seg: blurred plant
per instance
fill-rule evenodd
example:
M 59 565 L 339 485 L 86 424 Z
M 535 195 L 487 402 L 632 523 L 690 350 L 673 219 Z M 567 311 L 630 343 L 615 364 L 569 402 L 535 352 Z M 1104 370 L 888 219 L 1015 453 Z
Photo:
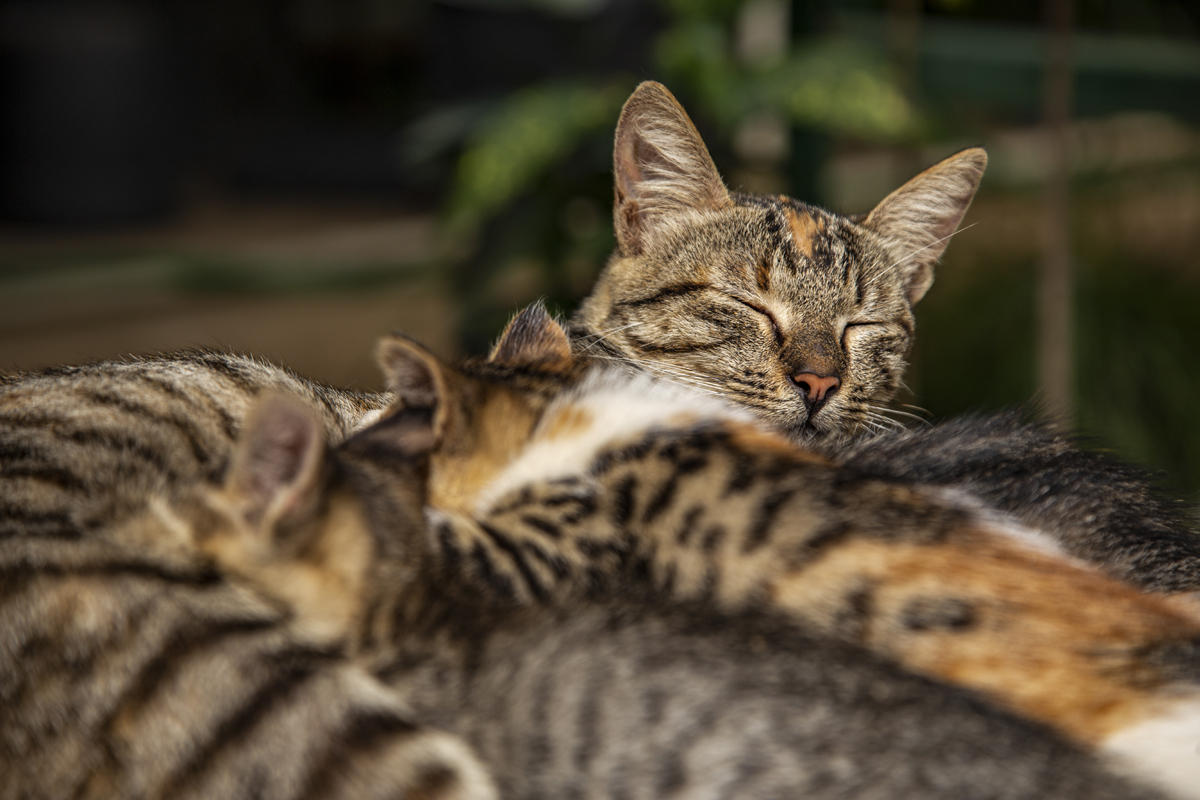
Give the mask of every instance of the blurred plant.
M 463 344 L 470 352 L 484 347 L 517 305 L 542 295 L 552 306 L 564 311 L 586 290 L 613 244 L 604 209 L 611 203 L 611 138 L 622 103 L 638 82 L 631 74 L 612 71 L 534 84 L 495 101 L 442 107 L 409 130 L 409 156 L 415 161 L 443 158 L 458 149 L 457 163 L 443 210 L 449 261 L 445 273 L 463 308 Z M 819 36 L 795 40 L 777 25 L 766 30 L 777 46 L 748 51 L 738 39 L 747 13 L 774 1 L 786 17 L 787 0 L 660 0 L 662 26 L 650 41 L 648 74 L 664 82 L 680 99 L 701 130 L 719 166 L 728 169 L 732 146 L 741 124 L 750 117 L 772 116 L 784 132 L 790 127 L 878 141 L 895 141 L 915 135 L 921 125 L 918 115 L 892 77 L 883 55 L 843 37 Z M 783 173 L 788 164 L 780 162 L 773 167 Z
M 867 48 L 843 38 L 826 36 L 795 43 L 782 57 L 747 61 L 736 57 L 733 32 L 743 0 L 664 0 L 668 21 L 652 49 L 658 74 L 684 100 L 689 112 L 723 139 L 729 139 L 738 123 L 754 113 L 770 112 L 793 124 L 872 140 L 892 140 L 911 135 L 917 129 L 918 116 L 889 74 L 884 60 Z M 571 155 L 587 137 L 610 133 L 622 102 L 635 83 L 625 75 L 549 83 L 517 91 L 481 118 L 465 142 L 447 209 L 451 230 L 458 233 L 481 222 L 536 185 L 539 178 Z
M 453 228 L 474 225 L 501 209 L 515 197 L 533 185 L 540 176 L 573 152 L 583 137 L 612 125 L 627 93 L 624 80 L 598 86 L 562 82 L 521 90 L 507 99 L 492 113 L 484 118 L 469 140 L 459 162 L 457 174 L 447 211 Z

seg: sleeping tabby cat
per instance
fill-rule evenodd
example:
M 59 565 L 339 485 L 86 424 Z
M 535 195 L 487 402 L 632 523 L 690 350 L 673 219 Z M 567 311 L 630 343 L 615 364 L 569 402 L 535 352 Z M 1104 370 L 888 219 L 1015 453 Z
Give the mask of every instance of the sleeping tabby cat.
M 55 535 L 8 536 L 0 544 L 0 791 L 0 798 L 305 798 L 316 797 L 490 800 L 498 796 L 485 770 L 460 738 L 416 724 L 409 709 L 393 692 L 323 639 L 295 626 L 289 606 L 213 568 L 192 543 L 197 531 L 212 533 L 278 512 L 266 502 L 276 496 L 246 492 L 238 504 L 199 503 L 190 494 L 154 496 L 123 522 L 92 530 L 57 526 Z M 415 522 L 399 511 L 387 521 L 393 531 L 420 524 L 418 499 Z M 265 425 L 252 423 L 245 449 L 260 441 Z M 305 414 L 312 428 L 325 428 L 312 411 Z M 295 441 L 273 441 L 274 447 L 297 450 Z
M 703 790 L 708 797 L 749 798 L 800 794 L 815 798 L 1154 798 L 1154 792 L 1128 784 L 1058 737 L 946 687 L 908 675 L 854 648 L 803 635 L 763 616 L 723 618 L 699 609 L 571 601 L 551 609 L 489 605 L 473 581 L 442 581 L 420 521 L 426 452 L 435 444 L 430 413 L 405 410 L 327 453 L 326 421 L 292 397 L 268 394 L 249 415 L 222 486 L 157 495 L 121 523 L 70 538 L 10 539 L 3 550 L 0 755 L 1 797 L 324 797 L 495 798 L 492 775 L 505 797 L 654 797 Z M 437 728 L 467 737 L 488 763 L 482 766 L 462 740 Z M 386 687 L 362 669 L 369 664 L 392 686 Z
M 967 150 L 915 178 L 862 218 L 843 218 L 781 198 L 732 195 L 725 190 L 693 125 L 664 87 L 647 82 L 634 93 L 621 116 L 616 147 L 618 251 L 573 324 L 576 353 L 624 362 L 724 396 L 792 434 L 846 430 L 877 421 L 878 406 L 895 390 L 912 330 L 911 305 L 929 285 L 933 262 L 966 209 L 985 162 L 982 150 Z M 390 397 L 327 388 L 255 359 L 223 353 L 196 352 L 61 368 L 30 375 L 0 376 L 0 536 L 77 536 L 128 515 L 148 492 L 220 478 L 249 403 L 262 389 L 279 389 L 315 403 L 333 440 L 342 438 L 389 403 Z M 1200 590 L 1200 541 L 1176 507 L 1156 496 L 1142 474 L 1073 447 L 1043 430 L 1002 419 L 959 423 L 874 439 L 842 449 L 839 442 L 807 438 L 830 457 L 879 477 L 962 489 L 987 505 L 1056 537 L 1067 550 L 1141 586 L 1166 591 Z M 842 366 L 836 376 L 815 362 L 824 359 Z
M 571 325 L 578 350 L 623 360 L 715 393 L 747 407 L 794 436 L 858 431 L 889 421 L 880 410 L 898 389 L 914 328 L 912 308 L 932 284 L 933 267 L 968 209 L 988 161 L 983 148 L 966 149 L 921 173 L 861 217 L 848 218 L 781 196 L 742 195 L 728 192 L 686 112 L 662 85 L 647 81 L 627 101 L 618 124 L 614 149 L 616 251 Z
M 967 149 L 919 174 L 863 216 L 847 218 L 786 198 L 728 193 L 687 113 L 661 84 L 646 82 L 633 93 L 620 116 L 614 148 L 616 252 L 570 324 L 576 353 L 624 363 L 726 398 L 838 461 L 879 477 L 964 490 L 982 503 L 1052 535 L 1073 555 L 1103 565 L 1115 575 L 1160 591 L 1200 591 L 1200 540 L 1179 507 L 1160 498 L 1141 473 L 1075 447 L 1041 427 L 1022 425 L 1013 417 L 964 420 L 915 432 L 887 433 L 846 446 L 834 434 L 895 427 L 883 407 L 898 387 L 913 332 L 912 306 L 930 287 L 934 266 L 969 205 L 987 162 L 983 149 Z
M 321 423 L 278 397 L 257 412 L 224 489 L 201 498 L 200 504 L 242 524 L 195 527 L 193 540 L 218 562 L 293 610 L 293 627 L 303 638 L 356 655 L 407 700 L 417 721 L 459 733 L 476 749 L 505 797 L 651 798 L 665 796 L 859 798 L 1126 798 L 1158 796 L 1104 771 L 1093 759 L 1049 732 L 946 686 L 909 675 L 864 651 L 752 611 L 726 617 L 704 603 L 678 604 L 628 585 L 586 601 L 568 586 L 553 590 L 552 603 L 521 605 L 490 597 L 477 577 L 445 560 L 443 550 L 412 522 L 428 450 L 436 446 L 436 414 L 424 407 L 401 410 L 332 451 L 321 446 Z M 204 520 L 204 510 L 183 508 L 183 519 Z
M 705 603 L 725 613 L 764 608 L 780 610 L 812 630 L 856 643 L 915 671 L 980 691 L 1005 705 L 1092 746 L 1184 797 L 1200 797 L 1200 764 L 1193 756 L 1200 730 L 1200 612 L 1188 604 L 1141 592 L 1068 558 L 1047 535 L 973 508 L 943 491 L 866 478 L 762 430 L 749 415 L 703 395 L 641 375 L 573 359 L 564 332 L 537 306 L 518 316 L 488 362 L 453 370 L 407 339 L 392 337 L 381 345 L 381 359 L 399 403 L 390 419 L 430 414 L 436 445 L 430 461 L 430 523 L 443 562 L 501 600 L 522 604 L 552 597 L 561 585 L 583 585 L 600 592 L 646 584 L 674 599 Z

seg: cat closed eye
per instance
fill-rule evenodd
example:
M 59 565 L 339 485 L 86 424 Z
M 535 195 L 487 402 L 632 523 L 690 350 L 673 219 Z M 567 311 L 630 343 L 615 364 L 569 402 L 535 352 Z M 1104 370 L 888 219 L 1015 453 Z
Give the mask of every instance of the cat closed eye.
M 846 338 L 851 329 L 859 328 L 860 329 L 864 328 L 883 327 L 886 323 L 879 321 L 857 321 L 844 324 L 842 331 L 841 338 L 844 347 L 846 343 Z
M 784 340 L 782 331 L 778 323 L 772 314 L 764 308 L 740 298 L 731 296 L 731 299 L 748 308 L 767 319 L 771 325 L 776 344 L 782 344 Z

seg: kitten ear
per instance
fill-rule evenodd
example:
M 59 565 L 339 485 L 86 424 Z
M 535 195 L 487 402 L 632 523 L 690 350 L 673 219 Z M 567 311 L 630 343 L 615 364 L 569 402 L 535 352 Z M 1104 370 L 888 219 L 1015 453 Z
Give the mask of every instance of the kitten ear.
M 324 461 L 325 447 L 324 431 L 314 412 L 298 399 L 282 394 L 264 393 L 255 404 L 245 422 L 234 451 L 225 483 L 226 492 L 247 522 L 253 527 L 268 525 L 301 507 L 316 489 Z
M 446 425 L 448 409 L 448 392 L 447 369 L 434 354 L 414 340 L 401 334 L 391 334 L 382 338 L 376 348 L 376 359 L 385 377 L 389 388 L 396 396 L 396 405 L 406 409 L 429 408 L 431 415 L 431 429 L 436 440 L 440 438 Z
M 382 418 L 368 427 L 356 433 L 343 444 L 344 448 L 352 450 L 368 449 L 376 455 L 384 454 L 410 461 L 428 456 L 437 446 L 439 438 L 434 429 L 434 412 L 431 408 L 416 407 L 401 409 Z
M 646 237 L 652 236 L 662 217 L 677 212 L 711 210 L 729 207 L 731 199 L 699 134 L 683 108 L 663 85 L 650 81 L 640 84 L 624 105 L 616 131 L 614 153 L 615 192 L 614 221 L 619 251 L 625 255 L 636 255 L 643 250 Z
M 971 203 L 987 164 L 987 154 L 983 148 L 975 147 L 960 152 L 925 170 L 888 196 L 867 215 L 862 224 L 882 236 L 894 258 L 901 259 L 897 266 L 903 279 L 909 303 L 916 304 L 932 284 L 934 265 L 947 246 L 949 237 L 954 233 Z
M 488 357 L 488 362 L 516 366 L 533 366 L 554 370 L 569 367 L 573 360 L 569 340 L 562 326 L 551 317 L 541 302 L 536 302 L 517 313 L 507 325 Z

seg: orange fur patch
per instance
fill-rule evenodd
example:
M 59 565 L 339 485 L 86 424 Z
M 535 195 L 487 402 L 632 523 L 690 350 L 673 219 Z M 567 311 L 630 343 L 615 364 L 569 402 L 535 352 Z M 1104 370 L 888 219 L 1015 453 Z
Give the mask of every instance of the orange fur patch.
M 953 544 L 917 545 L 856 539 L 832 550 L 801 573 L 778 581 L 772 589 L 777 602 L 801 617 L 838 634 L 840 603 L 853 592 L 871 587 L 870 607 L 861 636 L 864 644 L 913 670 L 985 693 L 1021 713 L 1050 724 L 1078 740 L 1096 743 L 1120 728 L 1161 709 L 1165 679 L 1145 654 L 1155 646 L 1200 635 L 1196 617 L 1108 577 L 982 534 Z M 971 611 L 969 625 L 913 627 L 904 612 L 916 603 L 941 600 L 961 603 Z
M 822 466 L 829 466 L 833 463 L 829 459 L 801 448 L 781 436 L 771 433 L 752 423 L 726 423 L 738 451 L 754 453 L 768 453 L 791 457 L 794 461 Z
M 571 436 L 588 428 L 592 424 L 593 416 L 585 409 L 578 406 L 565 406 L 557 411 L 543 426 L 541 438 L 552 439 Z
M 813 238 L 825 232 L 826 228 L 825 222 L 808 213 L 798 212 L 792 208 L 786 208 L 786 215 L 792 234 L 794 243 L 802 254 L 811 259 L 813 255 Z
M 431 458 L 428 504 L 443 510 L 472 512 L 480 492 L 520 453 L 531 434 L 538 416 L 523 396 L 517 393 L 498 388 L 487 391 L 463 421 L 449 426 L 447 438 Z

